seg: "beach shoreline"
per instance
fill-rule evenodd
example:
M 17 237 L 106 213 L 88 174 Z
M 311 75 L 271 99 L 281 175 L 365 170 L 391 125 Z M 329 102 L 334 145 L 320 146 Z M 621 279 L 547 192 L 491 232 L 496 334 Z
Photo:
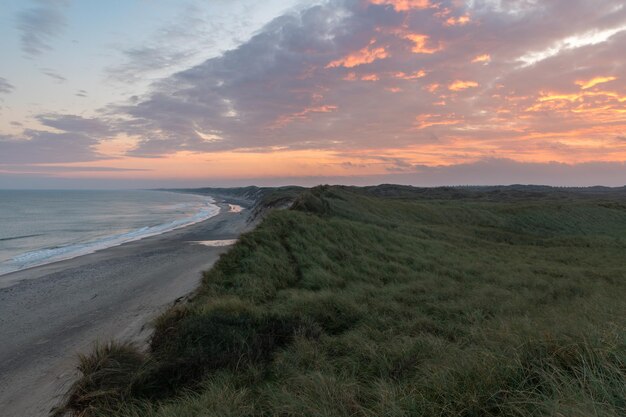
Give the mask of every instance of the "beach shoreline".
M 89 352 L 95 342 L 113 339 L 130 340 L 136 343 L 145 343 L 150 334 L 149 322 L 168 306 L 186 296 L 196 289 L 201 278 L 201 272 L 210 269 L 220 255 L 229 249 L 228 245 L 198 245 L 197 241 L 235 241 L 239 235 L 252 227 L 248 220 L 248 211 L 233 209 L 231 202 L 215 198 L 220 211 L 216 216 L 189 226 L 77 257 L 7 274 L 2 277 L 5 284 L 0 290 L 0 333 L 4 342 L 0 346 L 0 405 L 6 417 L 45 416 L 58 401 L 75 375 L 76 354 Z
M 36 248 L 15 255 L 14 260 L 18 258 L 30 258 L 35 257 L 35 261 L 26 262 L 22 265 L 15 265 L 7 269 L 6 265 L 0 262 L 0 289 L 11 285 L 16 282 L 10 278 L 14 273 L 87 255 L 103 250 L 128 243 L 141 240 L 191 226 L 204 221 L 218 214 L 223 209 L 216 205 L 213 197 L 206 195 L 196 194 L 204 199 L 204 206 L 197 212 L 187 217 L 179 218 L 163 223 L 140 227 L 102 236 L 96 239 L 79 242 L 67 242 L 51 248 Z M 230 212 L 238 210 L 233 204 L 226 203 Z M 165 194 L 166 191 L 159 191 Z

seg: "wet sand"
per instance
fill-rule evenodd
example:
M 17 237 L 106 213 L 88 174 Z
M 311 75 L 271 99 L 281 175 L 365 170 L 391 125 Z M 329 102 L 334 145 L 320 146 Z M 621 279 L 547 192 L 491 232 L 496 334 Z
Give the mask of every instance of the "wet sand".
M 222 209 L 218 216 L 188 227 L 76 258 L 18 272 L 0 277 L 0 416 L 5 417 L 33 417 L 46 416 L 75 376 L 76 357 L 78 353 L 88 352 L 95 342 L 116 338 L 145 343 L 150 333 L 149 321 L 170 304 L 190 293 L 198 286 L 202 271 L 209 269 L 230 246 L 209 246 L 196 243 L 202 241 L 235 239 L 250 227 L 247 221 L 247 211 L 240 212 L 232 211 L 227 203 L 218 203 Z

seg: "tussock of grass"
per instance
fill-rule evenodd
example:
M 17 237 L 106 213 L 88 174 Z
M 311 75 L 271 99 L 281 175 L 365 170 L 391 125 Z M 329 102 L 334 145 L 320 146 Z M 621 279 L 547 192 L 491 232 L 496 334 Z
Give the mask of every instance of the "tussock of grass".
M 134 385 L 139 382 L 143 368 L 146 362 L 145 356 L 137 350 L 135 346 L 127 343 L 109 342 L 110 343 L 96 345 L 90 355 L 80 355 L 78 369 L 83 376 L 70 387 L 64 406 L 53 411 L 53 416 L 63 416 L 68 410 L 77 415 L 86 416 L 95 415 L 100 410 L 114 410 L 119 408 L 121 402 L 132 397 Z
M 86 416 L 343 416 L 621 416 L 626 415 L 626 265 L 626 213 L 621 206 L 622 196 L 612 196 L 604 190 L 575 194 L 545 189 L 470 190 L 442 189 L 428 193 L 405 187 L 386 186 L 375 188 L 318 187 L 299 196 L 291 210 L 272 212 L 257 229 L 248 234 L 205 275 L 200 289 L 190 303 L 172 308 L 157 320 L 150 348 L 146 355 L 127 345 L 108 344 L 80 361 L 83 377 L 75 384 L 60 412 Z

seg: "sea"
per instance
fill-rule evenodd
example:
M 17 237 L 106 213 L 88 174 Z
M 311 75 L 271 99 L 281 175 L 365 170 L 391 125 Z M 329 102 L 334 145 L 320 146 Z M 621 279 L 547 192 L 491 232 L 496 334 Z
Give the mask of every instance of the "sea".
M 175 192 L 142 190 L 138 191 L 28 190 L 0 190 L 0 276 L 16 271 L 76 257 L 110 247 L 156 235 L 204 221 L 218 214 L 220 210 L 211 197 Z

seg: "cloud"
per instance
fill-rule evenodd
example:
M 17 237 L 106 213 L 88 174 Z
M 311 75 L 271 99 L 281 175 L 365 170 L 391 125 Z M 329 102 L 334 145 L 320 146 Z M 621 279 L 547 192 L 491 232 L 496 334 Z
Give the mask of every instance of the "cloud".
M 42 125 L 66 132 L 106 136 L 110 136 L 115 132 L 109 124 L 102 120 L 94 118 L 84 118 L 80 116 L 61 114 L 42 114 L 35 117 Z
M 469 88 L 474 88 L 479 86 L 478 82 L 470 81 L 456 80 L 447 87 L 452 91 L 460 91 L 465 90 Z
M 481 54 L 472 59 L 471 63 L 489 63 L 491 60 L 491 58 L 489 54 Z
M 406 73 L 401 71 L 395 73 L 392 75 L 396 78 L 407 80 L 414 80 L 425 77 L 427 75 L 425 71 L 423 70 L 418 70 L 420 71 L 415 71 L 409 74 Z
M 457 17 L 450 17 L 445 21 L 446 25 L 451 26 L 464 25 L 469 24 L 471 20 L 468 14 L 465 15 Z
M 169 179 L 123 178 L 119 179 L 74 177 L 70 176 L 71 171 L 28 173 L 26 169 L 20 173 L 6 173 L 0 176 L 0 188 L 112 188 L 144 188 L 225 186 L 229 187 L 254 185 L 263 186 L 295 185 L 314 186 L 321 184 L 372 185 L 392 183 L 426 187 L 453 185 L 490 185 L 535 184 L 558 186 L 588 186 L 601 185 L 619 187 L 626 185 L 626 164 L 622 162 L 570 164 L 553 163 L 525 163 L 504 159 L 486 159 L 474 162 L 444 166 L 415 166 L 395 172 L 391 168 L 388 173 L 376 175 L 332 176 L 328 175 L 310 176 L 288 176 L 268 178 L 208 179 Z M 348 168 L 364 167 L 363 163 L 346 161 L 342 165 Z M 4 170 L 0 164 L 0 171 Z
M 371 34 L 380 16 L 370 16 L 361 29 L 356 28 L 359 23 L 348 18 L 348 9 L 340 2 L 335 1 L 328 4 L 309 8 L 299 13 L 288 14 L 273 21 L 258 34 L 238 48 L 173 76 L 154 86 L 152 94 L 141 102 L 116 109 L 131 117 L 131 121 L 125 124 L 130 132 L 142 138 L 133 155 L 155 155 L 179 150 L 260 149 L 276 146 L 287 146 L 295 149 L 319 146 L 335 146 L 344 140 L 344 130 L 352 126 L 357 115 L 344 114 L 333 123 L 319 124 L 324 115 L 332 117 L 344 109 L 328 91 L 336 85 L 343 84 L 344 69 L 377 69 L 375 65 L 384 61 L 383 44 L 372 43 Z M 275 129 L 284 119 L 297 114 L 308 114 L 293 123 L 284 124 L 284 129 Z M 349 103 L 348 108 L 358 109 L 351 101 L 356 94 L 348 94 L 340 100 Z M 220 140 L 205 141 L 197 132 L 210 133 Z M 386 19 L 397 20 L 392 10 L 379 9 L 378 13 L 390 15 Z M 339 111 L 311 111 L 306 109 L 339 109 Z M 364 80 L 375 80 L 374 75 L 366 75 Z M 376 134 L 372 130 L 368 136 Z
M 626 9 L 619 0 L 576 1 L 558 0 L 456 1 L 329 0 L 281 15 L 236 48 L 153 82 L 145 94 L 105 108 L 99 119 L 85 119 L 77 116 L 41 115 L 37 119 L 48 131 L 26 131 L 22 138 L 0 139 L 0 160 L 4 149 L 25 154 L 24 160 L 44 161 L 46 152 L 30 151 L 42 146 L 56 162 L 99 159 L 95 146 L 121 132 L 137 144 L 127 155 L 154 158 L 181 152 L 257 152 L 323 151 L 338 157 L 335 164 L 358 171 L 366 167 L 372 172 L 427 176 L 439 180 L 461 178 L 490 179 L 489 172 L 505 174 L 507 165 L 525 179 L 534 171 L 564 179 L 567 172 L 591 172 L 620 174 L 622 165 L 611 165 L 626 160 L 626 142 L 619 139 L 626 130 L 626 64 L 622 58 L 626 38 Z M 175 69 L 177 60 L 185 61 L 194 48 L 181 51 L 154 42 L 124 50 L 128 60 L 113 72 L 128 83 L 155 67 Z M 596 42 L 585 40 L 588 32 L 612 33 Z M 66 155 L 51 148 L 55 142 L 72 150 Z M 550 49 L 570 38 L 567 48 Z M 190 34 L 179 27 L 181 39 Z M 538 59 L 524 60 L 529 54 Z
M 180 65 L 181 62 L 186 60 L 193 56 L 193 52 L 189 50 L 183 50 L 169 49 L 159 45 L 150 45 L 130 48 L 123 50 L 122 53 L 124 62 L 122 64 L 107 68 L 108 78 L 114 81 L 126 83 L 134 83 L 140 80 L 144 76 L 149 73 L 161 71 Z
M 415 166 L 410 159 L 405 158 L 401 157 L 391 156 L 377 155 L 373 155 L 368 158 L 368 162 L 364 161 L 353 165 L 355 166 L 366 167 L 370 167 L 378 165 L 384 166 L 385 171 L 390 172 L 415 172 Z M 346 154 L 345 157 L 350 157 L 350 154 Z
M 52 49 L 50 42 L 62 32 L 66 25 L 66 20 L 64 15 L 62 9 L 66 2 L 62 0 L 38 0 L 34 6 L 19 12 L 16 18 L 16 25 L 21 34 L 20 36 L 21 48 L 25 55 L 32 57 L 42 54 L 45 51 Z
M 567 164 L 554 162 L 540 163 L 527 163 L 506 159 L 493 158 L 470 163 L 432 167 L 418 167 L 416 174 L 404 177 L 404 181 L 412 181 L 416 184 L 433 186 L 454 184 L 459 185 L 498 185 L 521 184 L 541 184 L 557 186 L 591 186 L 598 185 L 621 186 L 626 185 L 626 162 L 614 162 L 610 163 L 600 162 L 573 164 Z
M 208 152 L 227 150 L 274 151 L 288 149 L 328 149 L 333 150 L 407 148 L 429 160 L 431 164 L 496 156 L 509 158 L 578 162 L 586 160 L 626 158 L 626 148 L 609 148 L 617 130 L 626 128 L 624 117 L 626 67 L 619 52 L 626 46 L 626 31 L 616 33 L 602 42 L 570 48 L 528 66 L 520 66 L 519 58 L 531 51 L 544 49 L 558 40 L 594 30 L 606 30 L 626 23 L 626 8 L 618 9 L 618 0 L 600 0 L 594 3 L 557 0 L 548 3 L 522 0 L 508 2 L 506 9 L 493 2 L 459 2 L 395 1 L 332 0 L 278 17 L 240 47 L 154 83 L 146 96 L 109 109 L 123 118 L 118 128 L 139 139 L 132 156 L 157 156 L 179 151 Z M 454 16 L 454 26 L 447 21 Z
M 443 48 L 439 45 L 433 46 L 428 46 L 429 43 L 431 43 L 429 35 L 413 33 L 409 33 L 405 35 L 404 34 L 404 38 L 412 42 L 413 44 L 411 48 L 411 52 L 418 54 L 433 54 L 440 51 Z
M 22 138 L 0 136 L 0 163 L 56 163 L 90 161 L 99 158 L 93 148 L 99 140 L 84 134 L 44 132 L 46 131 L 25 130 Z
M 249 23 L 242 13 L 227 19 L 236 25 L 230 29 L 221 21 L 225 18 L 216 11 L 221 11 L 219 7 L 214 11 L 207 12 L 206 5 L 200 7 L 192 3 L 188 3 L 181 6 L 181 11 L 166 24 L 160 27 L 145 40 L 138 41 L 131 46 L 116 46 L 116 50 L 121 53 L 120 62 L 106 68 L 106 76 L 108 81 L 119 83 L 131 84 L 143 81 L 148 78 L 156 78 L 165 76 L 190 66 L 192 61 L 198 62 L 200 56 L 213 55 L 217 53 L 217 47 L 225 35 L 234 37 L 238 33 L 245 32 Z
M 388 58 L 389 54 L 384 47 L 369 47 L 369 46 L 352 53 L 347 56 L 329 63 L 325 68 L 334 68 L 338 67 L 353 68 L 362 65 L 371 63 L 377 60 Z
M 104 158 L 94 149 L 102 140 L 115 134 L 105 122 L 95 119 L 89 119 L 71 115 L 49 115 L 37 116 L 38 121 L 43 125 L 57 131 L 25 129 L 20 137 L 0 135 L 0 164 L 27 164 L 80 162 L 97 160 Z
M 0 171 L 7 173 L 20 174 L 26 174 L 67 173 L 89 173 L 134 172 L 142 172 L 151 171 L 148 169 L 121 168 L 115 167 L 89 166 L 63 165 L 20 164 L 18 165 L 12 164 L 0 164 Z
M 1 77 L 0 78 L 0 94 L 9 94 L 14 91 L 14 86 L 8 82 L 5 78 Z
M 594 87 L 597 85 L 617 80 L 617 77 L 612 76 L 606 77 L 601 76 L 597 77 L 592 78 L 594 79 L 589 80 L 577 81 L 576 84 L 580 86 L 584 90 Z
M 465 186 L 531 184 L 572 187 L 601 185 L 615 187 L 622 187 L 626 185 L 626 162 L 599 162 L 575 164 L 567 164 L 554 162 L 540 163 L 526 163 L 507 159 L 489 158 L 473 162 L 441 166 L 405 166 L 391 167 L 386 174 L 378 175 L 332 176 L 294 177 L 263 179 L 249 179 L 233 180 L 219 184 L 231 186 L 255 184 L 271 186 L 292 184 L 307 186 L 314 186 L 320 184 L 341 184 L 362 186 L 388 183 L 426 187 L 445 186 Z M 360 162 L 351 162 L 351 166 L 360 166 Z
M 67 81 L 67 79 L 59 74 L 53 70 L 48 68 L 43 68 L 41 70 L 43 74 L 51 78 L 58 83 L 62 84 L 63 83 Z
M 434 7 L 434 4 L 429 1 L 431 0 L 369 0 L 372 4 L 392 6 L 395 10 L 400 11 L 408 11 L 414 9 L 425 9 L 429 8 Z

